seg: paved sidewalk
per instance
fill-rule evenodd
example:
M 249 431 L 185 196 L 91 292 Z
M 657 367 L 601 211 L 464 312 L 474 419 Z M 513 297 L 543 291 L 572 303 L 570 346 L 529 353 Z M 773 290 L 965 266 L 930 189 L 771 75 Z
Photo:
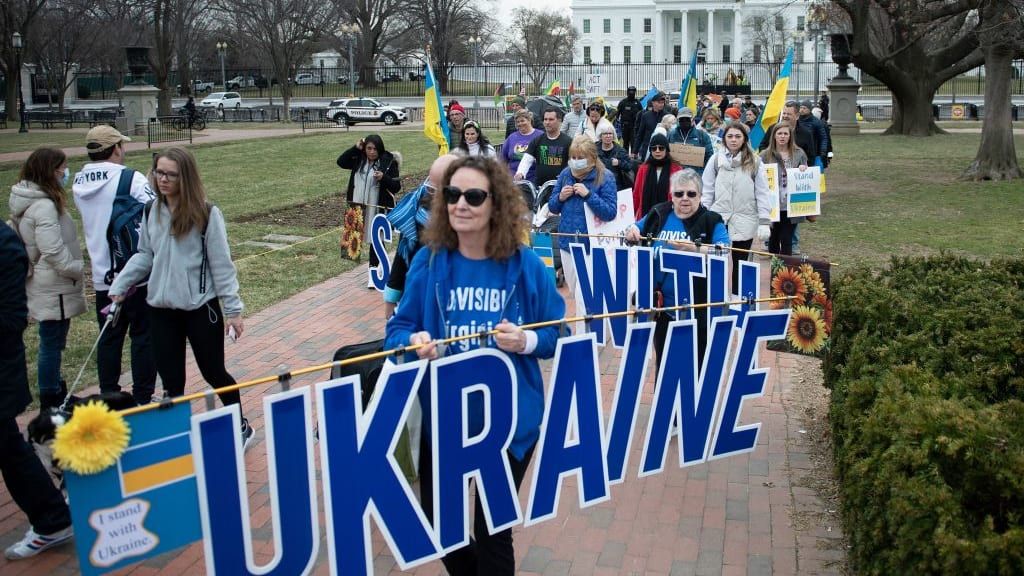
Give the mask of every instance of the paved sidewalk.
M 519 573 L 562 574 L 836 574 L 843 559 L 840 527 L 803 522 L 797 518 L 829 516 L 818 494 L 807 486 L 807 474 L 814 464 L 801 419 L 803 412 L 793 404 L 792 395 L 807 380 L 795 372 L 808 361 L 791 355 L 763 351 L 759 362 L 771 369 L 765 397 L 746 402 L 741 423 L 763 422 L 762 432 L 755 452 L 685 469 L 677 468 L 673 449 L 664 473 L 641 479 L 636 478 L 641 446 L 634 441 L 626 482 L 612 488 L 610 501 L 580 511 L 574 481 L 564 488 L 557 518 L 538 525 L 513 529 Z M 372 339 L 383 333 L 382 305 L 378 292 L 366 290 L 365 265 L 316 286 L 248 318 L 244 337 L 227 347 L 228 369 L 239 381 L 275 373 L 281 364 L 294 369 L 329 361 L 336 347 Z M 275 391 L 277 385 L 263 385 L 243 391 L 243 410 L 257 427 L 257 442 L 246 458 L 256 565 L 262 565 L 273 557 L 273 544 L 261 402 L 262 394 Z M 54 576 L 78 573 L 73 545 L 66 545 L 32 559 L 11 563 L 0 558 L 0 574 Z M 205 574 L 202 545 L 198 543 L 119 572 L 134 575 Z M 29 528 L 23 514 L 14 506 L 4 486 L 0 484 L 0 546 L 7 547 Z M 402 574 L 378 531 L 373 538 L 375 574 Z M 609 346 L 600 356 L 606 409 L 611 400 L 619 354 Z M 648 415 L 654 383 L 649 383 L 641 403 L 641 428 Z M 320 558 L 315 574 L 327 574 L 326 543 L 321 526 Z M 187 392 L 205 389 L 191 360 Z M 440 561 L 416 568 L 413 574 L 443 574 Z M 296 381 L 301 386 L 318 381 L 309 375 Z M 525 510 L 527 488 L 520 491 Z M 201 401 L 193 410 L 203 410 Z

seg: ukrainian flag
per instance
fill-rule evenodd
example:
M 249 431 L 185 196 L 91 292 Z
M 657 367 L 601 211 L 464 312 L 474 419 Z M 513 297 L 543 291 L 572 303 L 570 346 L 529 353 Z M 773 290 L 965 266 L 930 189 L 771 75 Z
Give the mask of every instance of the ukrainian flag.
M 552 236 L 547 233 L 543 233 L 531 232 L 530 237 L 531 246 L 537 255 L 538 255 L 549 271 L 554 280 L 556 273 L 554 263 L 554 250 Z
M 448 123 L 443 111 L 440 92 L 431 66 L 428 60 L 425 84 L 424 107 L 424 135 L 439 147 L 439 156 L 448 153 L 450 146 L 450 133 Z
M 697 51 L 696 48 L 691 57 L 688 71 L 681 84 L 679 100 L 676 107 L 680 110 L 685 107 L 689 108 L 695 115 L 697 110 L 697 84 L 696 73 Z
M 121 457 L 118 464 L 120 473 L 122 494 L 125 497 L 144 492 L 194 476 L 194 467 L 189 432 L 178 434 L 128 448 Z
M 786 58 L 775 85 L 757 121 L 751 130 L 749 139 L 752 149 L 757 150 L 769 128 L 778 122 L 785 104 L 794 51 L 792 47 L 788 50 Z

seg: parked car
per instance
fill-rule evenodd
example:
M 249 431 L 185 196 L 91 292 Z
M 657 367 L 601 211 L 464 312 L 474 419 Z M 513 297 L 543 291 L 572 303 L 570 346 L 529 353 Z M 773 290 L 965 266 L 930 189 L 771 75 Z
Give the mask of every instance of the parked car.
M 200 102 L 199 106 L 203 108 L 216 108 L 220 109 L 229 108 L 240 108 L 242 101 L 241 96 L 236 92 L 217 92 L 209 95 Z
M 410 71 L 409 73 L 408 71 L 408 77 L 410 81 L 414 81 L 423 80 L 425 79 L 425 75 L 422 73 L 414 72 Z
M 226 89 L 229 90 L 236 91 L 242 88 L 255 87 L 256 83 L 255 79 L 251 76 L 237 76 L 227 81 Z
M 402 77 L 396 73 L 392 73 L 388 74 L 383 74 L 380 81 L 386 83 L 391 82 L 398 82 L 402 81 Z
M 330 103 L 327 113 L 328 117 L 338 122 L 345 122 L 350 125 L 359 122 L 382 122 L 388 125 L 400 124 L 408 119 L 408 111 L 404 108 L 385 104 L 371 98 L 350 98 L 334 100 Z
M 208 92 L 214 89 L 214 82 L 205 82 L 201 80 L 193 80 L 192 82 L 193 88 L 192 93 L 199 93 Z M 176 91 L 180 94 L 184 94 L 180 84 L 176 86 Z
M 317 75 L 310 73 L 300 73 L 295 76 L 294 84 L 299 85 L 316 85 L 323 84 L 323 80 Z

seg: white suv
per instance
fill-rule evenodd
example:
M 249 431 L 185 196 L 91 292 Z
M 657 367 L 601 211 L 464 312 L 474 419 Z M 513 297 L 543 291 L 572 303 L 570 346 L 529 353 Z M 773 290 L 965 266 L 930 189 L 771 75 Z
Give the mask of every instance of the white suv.
M 358 122 L 382 122 L 388 125 L 400 124 L 408 119 L 408 111 L 404 108 L 383 104 L 371 98 L 350 98 L 331 101 L 326 115 L 340 123 L 354 124 Z
M 322 79 L 317 75 L 310 73 L 300 73 L 296 75 L 294 82 L 297 85 L 318 85 L 323 83 Z
M 209 95 L 200 102 L 199 106 L 205 108 L 216 108 L 220 109 L 229 108 L 240 108 L 242 100 L 240 95 L 236 92 L 217 92 Z

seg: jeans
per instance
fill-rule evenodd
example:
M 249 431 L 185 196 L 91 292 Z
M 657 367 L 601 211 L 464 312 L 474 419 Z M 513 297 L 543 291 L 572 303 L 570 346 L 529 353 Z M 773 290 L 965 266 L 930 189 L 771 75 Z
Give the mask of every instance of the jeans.
M 799 247 L 799 239 L 798 224 L 794 223 L 793 225 L 792 238 L 792 249 L 791 254 L 800 254 Z
M 45 320 L 39 322 L 38 380 L 38 385 L 40 397 L 47 394 L 56 395 L 61 393 L 61 370 L 62 352 L 65 347 L 71 321 L 69 318 L 62 320 Z
M 141 286 L 121 304 L 121 311 L 118 323 L 107 327 L 100 338 L 97 347 L 97 364 L 100 388 L 102 392 L 120 392 L 119 382 L 122 370 L 121 359 L 125 336 L 131 336 L 131 368 L 133 383 L 132 395 L 137 403 L 142 404 L 149 403 L 154 392 L 157 371 L 154 359 L 154 353 L 150 343 L 150 307 L 146 302 L 147 290 L 146 286 Z M 105 324 L 106 317 L 101 311 L 111 303 L 107 291 L 96 291 L 96 307 L 97 319 L 101 328 Z

